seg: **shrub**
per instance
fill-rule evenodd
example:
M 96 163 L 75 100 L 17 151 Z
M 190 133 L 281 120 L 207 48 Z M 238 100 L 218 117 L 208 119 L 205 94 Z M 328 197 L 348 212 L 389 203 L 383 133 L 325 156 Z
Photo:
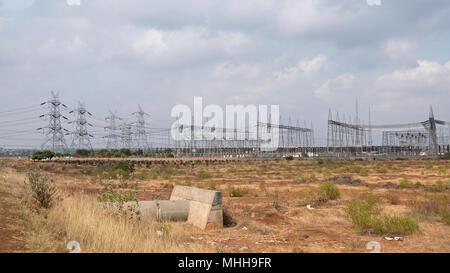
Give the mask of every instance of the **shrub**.
M 399 188 L 402 189 L 410 188 L 412 185 L 411 183 L 407 177 L 405 177 L 401 179 L 399 183 Z
M 362 176 L 368 176 L 369 175 L 369 171 L 367 169 L 363 168 L 361 168 L 359 172 L 359 175 Z
M 450 212 L 449 208 L 450 200 L 449 196 L 445 194 L 440 194 L 436 193 L 434 194 L 429 194 L 425 196 L 425 199 L 421 200 L 417 199 L 412 201 L 411 204 L 412 210 L 412 214 L 420 219 L 427 219 L 431 217 L 435 217 L 440 216 L 446 222 L 446 218 Z
M 216 190 L 216 183 L 214 181 L 210 181 L 208 188 L 210 190 Z
M 199 177 L 204 179 L 211 178 L 212 176 L 210 173 L 205 170 L 200 170 L 198 175 Z
M 347 208 L 347 213 L 349 217 L 350 217 L 355 228 L 361 231 L 366 231 L 372 227 L 375 217 L 379 214 L 379 209 L 377 204 L 378 198 L 372 194 L 369 194 L 362 198 L 356 198 L 351 201 Z
M 121 157 L 129 157 L 133 154 L 132 153 L 129 149 L 125 148 L 123 148 L 119 150 L 119 152 L 121 155 Z
M 26 190 L 31 192 L 31 196 L 37 203 L 38 207 L 47 209 L 51 207 L 54 203 L 57 190 L 51 183 L 47 176 L 42 176 L 37 172 L 33 172 L 28 174 L 28 184 L 25 180 L 24 187 Z
M 53 159 L 51 158 L 55 157 L 55 153 L 51 152 L 53 151 L 46 150 L 44 151 L 37 151 L 32 154 L 32 160 L 38 160 Z
M 84 149 L 78 149 L 74 154 L 75 157 L 89 157 L 91 155 L 91 151 Z
M 230 197 L 241 197 L 246 194 L 248 193 L 248 188 L 242 187 L 243 188 L 238 187 L 234 187 L 234 186 L 229 185 L 227 186 L 227 190 L 228 192 Z
M 301 192 L 298 196 L 299 202 L 299 206 L 302 206 L 310 204 L 311 205 L 317 205 L 318 201 L 318 199 L 317 188 L 312 187 L 308 187 L 305 191 Z
M 419 226 L 417 222 L 413 217 L 409 216 L 392 216 L 384 215 L 381 217 L 376 219 L 373 228 L 375 233 L 381 234 L 394 235 L 405 235 L 412 234 L 419 230 Z
M 326 200 L 334 200 L 340 197 L 340 194 L 338 188 L 334 183 L 330 181 L 326 181 L 321 184 L 318 190 L 318 193 L 320 197 Z
M 380 211 L 378 205 L 378 198 L 372 194 L 369 194 L 363 197 L 353 199 L 347 207 L 347 214 L 350 218 L 355 228 L 360 231 L 364 232 L 370 229 L 376 234 L 397 235 L 407 235 L 419 231 L 419 226 L 416 220 L 410 216 L 400 216 L 380 215 Z
M 124 178 L 129 178 L 130 176 L 134 171 L 134 167 L 133 163 L 126 161 L 120 161 L 115 163 L 114 163 L 112 167 L 113 172 L 116 177 L 121 176 Z
M 450 225 L 450 210 L 446 209 L 448 210 L 443 210 L 441 213 L 441 217 L 445 224 L 446 223 L 448 225 Z
M 106 205 L 104 206 L 111 205 L 114 207 L 120 212 L 125 213 L 130 212 L 130 218 L 135 216 L 140 220 L 140 214 L 138 202 L 138 184 L 137 182 L 131 185 L 127 184 L 127 188 L 134 191 L 127 191 L 119 190 L 119 188 L 123 188 L 123 185 L 116 185 L 111 181 L 109 181 L 100 192 L 98 196 L 98 202 L 104 203 Z M 125 205 L 126 202 L 134 202 L 134 204 Z
M 286 155 L 285 160 L 290 161 L 294 159 L 294 157 L 292 156 L 287 156 Z
M 449 152 L 445 153 L 445 154 L 441 156 L 441 159 L 446 159 L 446 160 L 450 159 L 450 152 Z

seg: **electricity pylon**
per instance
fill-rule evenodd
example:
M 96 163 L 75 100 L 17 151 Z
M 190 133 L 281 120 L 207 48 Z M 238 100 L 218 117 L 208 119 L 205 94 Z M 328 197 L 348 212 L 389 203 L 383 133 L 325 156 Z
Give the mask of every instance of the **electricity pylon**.
M 85 149 L 92 150 L 92 145 L 90 139 L 93 136 L 88 133 L 87 127 L 90 126 L 92 127 L 92 124 L 88 123 L 86 118 L 86 114 L 92 117 L 92 114 L 86 110 L 85 106 L 82 102 L 78 102 L 78 108 L 73 110 L 69 112 L 70 114 L 74 113 L 76 116 L 76 120 L 70 121 L 69 124 L 74 124 L 75 130 L 71 133 L 73 134 L 73 138 L 71 146 L 72 149 Z
M 130 124 L 125 121 L 120 125 L 121 135 L 122 148 L 125 148 L 129 149 L 131 148 L 132 136 L 133 135 L 131 130 L 132 128 Z
M 41 103 L 41 105 L 48 105 L 48 113 L 40 116 L 41 117 L 48 117 L 49 122 L 47 127 L 38 128 L 38 130 L 43 130 L 45 134 L 46 139 L 41 146 L 42 149 L 48 149 L 54 152 L 62 152 L 66 150 L 67 146 L 64 135 L 63 131 L 69 132 L 62 127 L 61 118 L 68 120 L 67 118 L 61 114 L 61 106 L 65 108 L 68 107 L 59 100 L 59 94 L 52 91 L 51 93 L 52 97 L 51 99 L 45 102 Z
M 141 105 L 138 105 L 139 111 L 133 113 L 133 115 L 137 115 L 137 120 L 135 128 L 135 134 L 134 132 L 136 146 L 134 147 L 137 149 L 145 150 L 149 148 L 148 141 L 148 136 L 146 130 L 145 115 L 149 116 L 149 114 L 145 113 Z
M 118 149 L 119 147 L 119 138 L 122 136 L 117 132 L 118 130 L 116 123 L 117 125 L 117 120 L 122 120 L 122 118 L 118 117 L 115 112 L 110 111 L 110 116 L 104 119 L 110 122 L 110 125 L 105 127 L 105 131 L 106 129 L 108 131 L 108 135 L 103 137 L 108 139 L 106 148 L 109 149 Z

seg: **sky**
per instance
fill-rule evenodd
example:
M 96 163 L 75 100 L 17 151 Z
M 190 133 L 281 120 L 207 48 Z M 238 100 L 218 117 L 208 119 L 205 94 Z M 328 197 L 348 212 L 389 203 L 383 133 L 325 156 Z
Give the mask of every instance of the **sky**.
M 0 147 L 17 147 L 21 145 L 39 145 L 43 137 L 33 129 L 46 124 L 44 120 L 35 118 L 46 112 L 44 108 L 14 115 L 8 110 L 37 105 L 48 99 L 52 90 L 58 92 L 63 103 L 74 109 L 81 100 L 97 120 L 91 121 L 100 126 L 110 110 L 130 120 L 139 103 L 150 116 L 147 121 L 151 127 L 168 128 L 173 121 L 170 115 L 171 109 L 178 104 L 193 105 L 193 96 L 202 96 L 204 104 L 279 105 L 283 123 L 300 121 L 314 124 L 317 143 L 322 143 L 326 137 L 328 110 L 355 117 L 355 103 L 358 99 L 360 117 L 367 123 L 370 106 L 373 125 L 418 122 L 427 119 L 430 104 L 434 109 L 436 118 L 450 121 L 450 1 L 446 0 L 224 0 L 186 0 L 182 1 L 122 0 L 0 0 Z M 93 134 L 102 135 L 99 126 Z M 16 120 L 22 120 L 15 127 L 11 125 Z M 23 135 L 13 135 L 23 130 Z

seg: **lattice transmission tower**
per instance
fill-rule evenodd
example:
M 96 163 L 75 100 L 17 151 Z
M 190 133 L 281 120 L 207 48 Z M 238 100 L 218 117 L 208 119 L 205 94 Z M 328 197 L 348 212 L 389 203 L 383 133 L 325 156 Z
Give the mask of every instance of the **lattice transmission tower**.
M 64 135 L 69 130 L 63 129 L 61 119 L 68 119 L 61 114 L 61 107 L 67 108 L 68 107 L 59 100 L 59 94 L 52 91 L 51 93 L 52 97 L 51 99 L 45 102 L 41 103 L 41 105 L 46 105 L 48 108 L 48 113 L 40 116 L 41 117 L 48 118 L 48 126 L 37 129 L 45 132 L 46 139 L 41 146 L 42 149 L 46 149 L 50 150 L 54 152 L 62 152 L 66 150 L 67 146 Z
M 133 133 L 132 132 L 132 125 L 125 121 L 120 125 L 121 135 L 121 147 L 124 148 L 130 149 L 131 148 L 132 138 Z
M 122 120 L 122 118 L 118 117 L 115 112 L 110 111 L 110 116 L 104 119 L 110 122 L 110 125 L 105 127 L 105 131 L 106 129 L 108 131 L 108 135 L 103 137 L 108 139 L 106 148 L 109 149 L 118 149 L 119 147 L 119 141 L 121 137 L 121 135 L 119 131 L 118 133 L 117 120 Z
M 149 148 L 148 139 L 148 135 L 146 129 L 145 115 L 146 116 L 150 116 L 149 114 L 145 113 L 141 105 L 138 105 L 139 110 L 137 111 L 132 114 L 137 116 L 137 121 L 135 127 L 135 133 L 134 133 L 136 149 L 145 150 Z
M 86 115 L 92 116 L 92 114 L 86 110 L 85 106 L 82 102 L 78 102 L 78 108 L 73 110 L 68 113 L 72 114 L 76 114 L 76 119 L 68 123 L 70 124 L 74 124 L 74 131 L 70 134 L 73 134 L 73 138 L 71 146 L 72 149 L 85 149 L 92 150 L 92 145 L 90 139 L 93 136 L 88 133 L 88 127 L 93 125 L 87 122 Z

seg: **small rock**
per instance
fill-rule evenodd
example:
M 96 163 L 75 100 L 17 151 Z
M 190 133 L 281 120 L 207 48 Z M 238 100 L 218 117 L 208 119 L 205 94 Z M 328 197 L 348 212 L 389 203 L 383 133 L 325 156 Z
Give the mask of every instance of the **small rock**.
M 247 250 L 249 248 L 245 246 L 240 248 L 239 247 L 239 251 Z

